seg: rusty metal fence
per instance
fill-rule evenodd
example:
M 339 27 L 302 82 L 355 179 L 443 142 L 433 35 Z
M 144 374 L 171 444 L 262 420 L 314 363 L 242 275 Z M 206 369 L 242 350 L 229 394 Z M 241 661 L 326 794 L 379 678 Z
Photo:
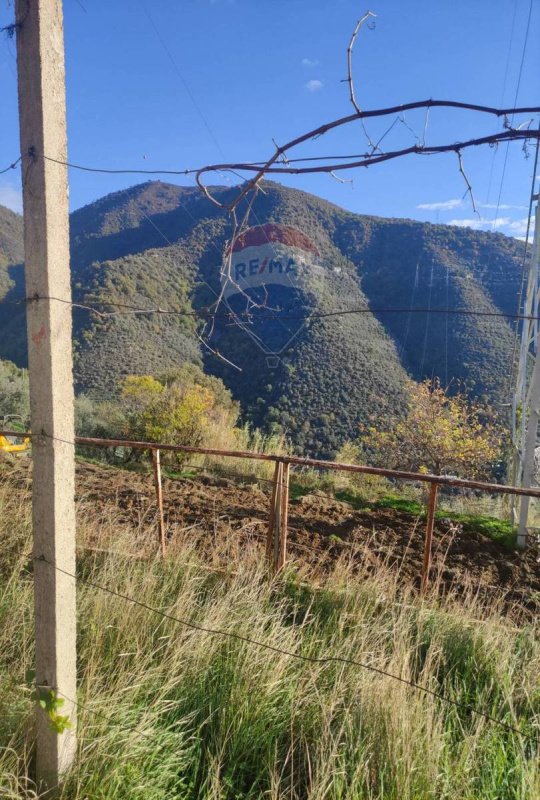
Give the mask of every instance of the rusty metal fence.
M 273 462 L 275 466 L 272 484 L 266 542 L 266 557 L 273 571 L 277 572 L 285 566 L 287 555 L 288 519 L 290 472 L 290 466 L 299 466 L 319 470 L 339 471 L 360 474 L 374 475 L 408 482 L 429 484 L 430 488 L 427 509 L 421 584 L 421 591 L 425 591 L 428 584 L 431 564 L 433 531 L 436 515 L 439 488 L 446 487 L 477 490 L 487 493 L 540 498 L 540 488 L 524 488 L 454 477 L 352 464 L 293 456 L 268 454 L 249 451 L 240 451 L 117 439 L 75 437 L 74 441 L 66 444 L 94 447 L 111 448 L 123 447 L 151 452 L 157 508 L 158 532 L 158 543 L 162 556 L 166 555 L 167 539 L 164 519 L 160 452 L 170 452 L 238 459 Z M 21 434 L 13 431 L 0 431 L 0 435 L 16 436 Z M 25 434 L 35 441 L 45 434 Z

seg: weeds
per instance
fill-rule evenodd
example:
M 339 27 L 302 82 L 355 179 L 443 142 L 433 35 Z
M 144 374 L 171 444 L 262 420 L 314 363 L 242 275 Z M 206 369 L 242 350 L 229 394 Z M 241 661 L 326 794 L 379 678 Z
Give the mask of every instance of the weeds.
M 257 544 L 237 552 L 229 540 L 213 542 L 220 556 L 229 551 L 233 571 L 212 572 L 199 558 L 196 536 L 177 532 L 167 560 L 128 558 L 136 542 L 153 541 L 154 531 L 144 519 L 138 531 L 116 543 L 117 554 L 81 552 L 78 566 L 79 744 L 78 761 L 63 790 L 62 800 L 254 800 L 258 798 L 308 800 L 533 800 L 540 795 L 539 748 L 529 741 L 470 712 L 473 705 L 534 737 L 540 730 L 540 641 L 536 627 L 515 628 L 496 615 L 483 612 L 472 597 L 442 603 L 399 591 L 382 568 L 374 580 L 358 582 L 345 560 L 338 560 L 320 587 L 291 567 L 278 579 L 268 579 Z M 4 548 L 0 553 L 0 795 L 11 800 L 36 797 L 31 780 L 31 700 L 24 676 L 33 666 L 32 582 L 27 567 L 30 516 L 27 499 L 0 485 L 0 534 Z M 235 633 L 305 656 L 337 656 L 363 662 L 442 693 L 462 705 L 458 708 L 382 675 L 350 665 L 308 663 L 234 639 L 190 629 L 86 584 L 90 580 L 203 627 Z M 79 543 L 101 537 L 91 516 L 79 510 Z M 112 516 L 103 534 L 109 538 L 116 522 Z

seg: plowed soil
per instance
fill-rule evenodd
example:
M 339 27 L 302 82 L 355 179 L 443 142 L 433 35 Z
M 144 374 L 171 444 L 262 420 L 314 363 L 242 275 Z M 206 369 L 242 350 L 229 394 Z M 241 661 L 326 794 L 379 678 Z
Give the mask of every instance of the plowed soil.
M 373 575 L 382 570 L 390 571 L 403 586 L 419 588 L 423 554 L 425 521 L 409 513 L 391 509 L 359 510 L 320 492 L 290 501 L 288 560 L 316 572 L 327 572 L 338 558 L 346 559 L 360 575 Z M 167 537 L 173 551 L 175 541 L 192 533 L 197 542 L 198 554 L 216 564 L 216 543 L 233 540 L 235 546 L 223 549 L 217 560 L 218 565 L 231 567 L 230 558 L 241 559 L 243 553 L 256 547 L 264 548 L 268 517 L 270 485 L 206 476 L 195 479 L 163 480 L 163 500 Z M 514 616 L 529 618 L 540 611 L 540 559 L 537 545 L 522 553 L 509 551 L 504 545 L 448 519 L 438 519 L 435 526 L 430 581 L 441 594 L 451 592 L 455 596 L 473 593 L 487 606 L 496 601 Z M 133 531 L 133 555 L 149 555 L 157 543 L 156 504 L 152 476 L 80 462 L 77 466 L 77 496 L 80 514 L 88 521 L 85 546 L 105 549 L 114 547 L 114 538 Z M 0 480 L 28 489 L 31 482 L 31 459 L 21 458 L 0 465 Z

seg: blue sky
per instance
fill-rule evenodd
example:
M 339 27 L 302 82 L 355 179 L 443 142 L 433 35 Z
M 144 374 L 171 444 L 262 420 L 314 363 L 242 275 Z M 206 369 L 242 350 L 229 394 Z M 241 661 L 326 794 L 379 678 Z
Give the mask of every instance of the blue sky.
M 375 0 L 365 5 L 353 0 L 64 0 L 66 47 L 69 159 L 75 163 L 112 168 L 185 168 L 226 160 L 258 160 L 272 153 L 273 139 L 280 143 L 328 120 L 351 112 L 346 83 L 346 48 L 355 21 L 369 8 L 377 14 L 375 29 L 361 31 L 354 57 L 357 98 L 365 109 L 430 97 L 511 106 L 516 95 L 531 0 Z M 481 215 L 474 214 L 454 155 L 426 157 L 413 156 L 346 175 L 353 183 L 340 184 L 328 176 L 289 177 L 282 182 L 310 191 L 356 212 L 461 224 L 522 236 L 525 229 L 533 163 L 518 143 L 510 145 L 502 182 L 506 145 L 464 152 L 464 162 Z M 450 142 L 499 130 L 496 120 L 462 112 L 431 111 L 427 120 L 424 112 L 408 113 L 406 123 L 428 143 Z M 15 43 L 2 36 L 0 43 L 0 169 L 18 156 Z M 518 96 L 519 105 L 540 105 L 540 0 L 532 0 L 532 13 Z M 133 176 L 110 176 L 70 171 L 71 208 L 77 208 L 105 194 L 141 181 Z M 367 143 L 358 123 L 306 146 L 301 154 L 362 153 Z M 15 170 L 0 177 L 0 203 L 20 209 L 19 173 Z M 399 121 L 381 146 L 385 149 L 408 146 L 416 141 L 412 132 Z M 0 0 L 0 27 L 14 20 L 11 0 Z M 372 120 L 367 127 L 373 139 L 381 135 L 390 122 Z

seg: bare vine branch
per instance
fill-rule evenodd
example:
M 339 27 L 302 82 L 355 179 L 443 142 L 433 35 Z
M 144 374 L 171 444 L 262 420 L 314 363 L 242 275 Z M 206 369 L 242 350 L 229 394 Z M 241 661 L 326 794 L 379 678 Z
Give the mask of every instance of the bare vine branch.
M 356 101 L 352 65 L 352 55 L 353 49 L 356 39 L 363 24 L 368 18 L 377 16 L 372 12 L 368 10 L 357 23 L 353 31 L 347 51 L 348 69 L 348 76 L 347 80 L 349 87 L 350 99 L 353 106 L 358 113 L 361 113 L 361 109 Z
M 355 89 L 353 74 L 352 56 L 355 43 L 361 28 L 366 21 L 371 17 L 375 18 L 376 14 L 368 10 L 357 23 L 353 31 L 347 50 L 347 57 L 348 75 L 346 82 L 348 83 L 350 100 L 356 112 L 361 115 L 361 109 L 356 100 Z M 368 132 L 362 118 L 361 122 L 362 128 L 372 152 L 376 151 L 379 147 L 372 140 Z
M 210 337 L 214 329 L 215 315 L 225 296 L 226 286 L 232 284 L 247 300 L 247 314 L 253 308 L 266 307 L 266 300 L 262 305 L 254 301 L 234 279 L 232 273 L 232 261 L 235 243 L 248 224 L 254 202 L 261 188 L 261 182 L 267 174 L 292 175 L 326 173 L 342 183 L 348 182 L 335 174 L 340 171 L 370 166 L 409 155 L 432 155 L 451 151 L 457 156 L 459 171 L 466 185 L 465 195 L 469 194 L 474 212 L 478 213 L 471 184 L 464 170 L 462 150 L 487 144 L 494 146 L 503 141 L 521 140 L 526 148 L 527 140 L 540 138 L 540 133 L 528 130 L 528 122 L 512 127 L 508 121 L 518 113 L 540 113 L 540 107 L 502 109 L 457 101 L 433 100 L 417 101 L 392 107 L 363 111 L 357 101 L 353 72 L 353 49 L 364 23 L 377 15 L 368 10 L 358 21 L 352 33 L 347 50 L 347 80 L 350 101 L 354 109 L 354 113 L 327 122 L 279 146 L 273 138 L 274 151 L 265 162 L 248 162 L 208 165 L 195 171 L 196 182 L 208 201 L 231 214 L 232 234 L 225 247 L 220 277 L 222 284 L 210 325 Z M 425 141 L 431 108 L 453 108 L 488 114 L 503 119 L 503 131 L 486 136 L 438 145 L 426 145 Z M 289 158 L 289 152 L 309 141 L 315 140 L 329 132 L 357 121 L 361 123 L 370 151 L 359 155 L 348 155 Z M 207 173 L 229 171 L 233 173 L 252 173 L 252 177 L 240 185 L 234 198 L 228 204 L 213 196 L 209 188 L 202 180 Z M 380 147 L 381 143 L 399 121 L 412 132 L 416 140 L 414 145 L 385 153 Z M 378 141 L 374 142 L 365 127 L 364 119 L 389 116 L 396 116 Z M 405 121 L 404 113 L 416 109 L 426 109 L 422 140 Z M 247 200 L 245 212 L 240 223 L 237 212 L 243 199 Z
M 458 161 L 459 170 L 463 178 L 466 185 L 466 190 L 464 195 L 469 194 L 471 201 L 473 212 L 479 215 L 475 201 L 473 193 L 472 186 L 464 170 L 462 155 L 460 150 L 457 150 L 456 153 Z
M 434 108 L 448 108 L 468 110 L 493 115 L 498 117 L 524 113 L 540 114 L 540 106 L 533 106 L 499 109 L 498 108 L 455 101 L 431 100 L 417 101 L 392 107 L 368 110 L 364 111 L 359 114 L 353 114 L 325 124 L 281 148 L 276 145 L 276 149 L 285 151 L 307 140 L 317 138 L 328 131 L 345 124 L 361 119 L 397 114 L 403 115 L 405 111 L 429 107 Z M 225 171 L 229 164 L 206 165 L 202 167 L 179 169 L 153 169 L 121 168 L 115 169 L 82 165 L 53 158 L 44 154 L 43 158 L 48 161 L 61 164 L 69 168 L 89 172 L 108 174 L 140 174 L 153 175 L 164 174 L 182 176 L 202 174 L 205 170 Z M 266 162 L 257 161 L 255 162 L 245 162 L 252 168 L 264 169 Z M 307 161 L 324 160 L 325 156 L 312 158 L 286 159 L 292 163 L 296 161 Z M 7 172 L 10 168 L 15 168 L 24 155 L 1 171 Z M 418 135 L 403 119 L 400 120 L 418 140 Z M 337 159 L 344 159 L 348 156 L 332 156 Z M 520 126 L 510 130 L 518 130 Z M 537 138 L 534 134 L 531 138 Z
M 540 133 L 535 130 L 522 130 L 512 129 L 485 136 L 441 145 L 423 146 L 418 144 L 405 148 L 376 155 L 366 154 L 358 160 L 327 164 L 319 166 L 298 167 L 290 166 L 295 162 L 289 158 L 289 166 L 274 166 L 280 155 L 293 147 L 297 146 L 298 140 L 292 142 L 280 147 L 264 165 L 252 162 L 242 163 L 210 165 L 199 169 L 197 174 L 199 178 L 205 173 L 218 171 L 231 166 L 238 171 L 255 172 L 256 176 L 245 184 L 229 208 L 235 207 L 246 194 L 267 174 L 309 174 L 372 166 L 379 163 L 412 154 L 425 155 L 431 155 L 449 152 L 455 152 L 472 147 L 488 144 L 493 145 L 504 141 L 525 140 L 535 140 L 540 138 Z M 303 159 L 299 158 L 295 161 L 309 161 L 314 159 Z M 348 156 L 339 156 L 335 158 L 346 159 Z M 306 137 L 299 137 L 304 142 Z

